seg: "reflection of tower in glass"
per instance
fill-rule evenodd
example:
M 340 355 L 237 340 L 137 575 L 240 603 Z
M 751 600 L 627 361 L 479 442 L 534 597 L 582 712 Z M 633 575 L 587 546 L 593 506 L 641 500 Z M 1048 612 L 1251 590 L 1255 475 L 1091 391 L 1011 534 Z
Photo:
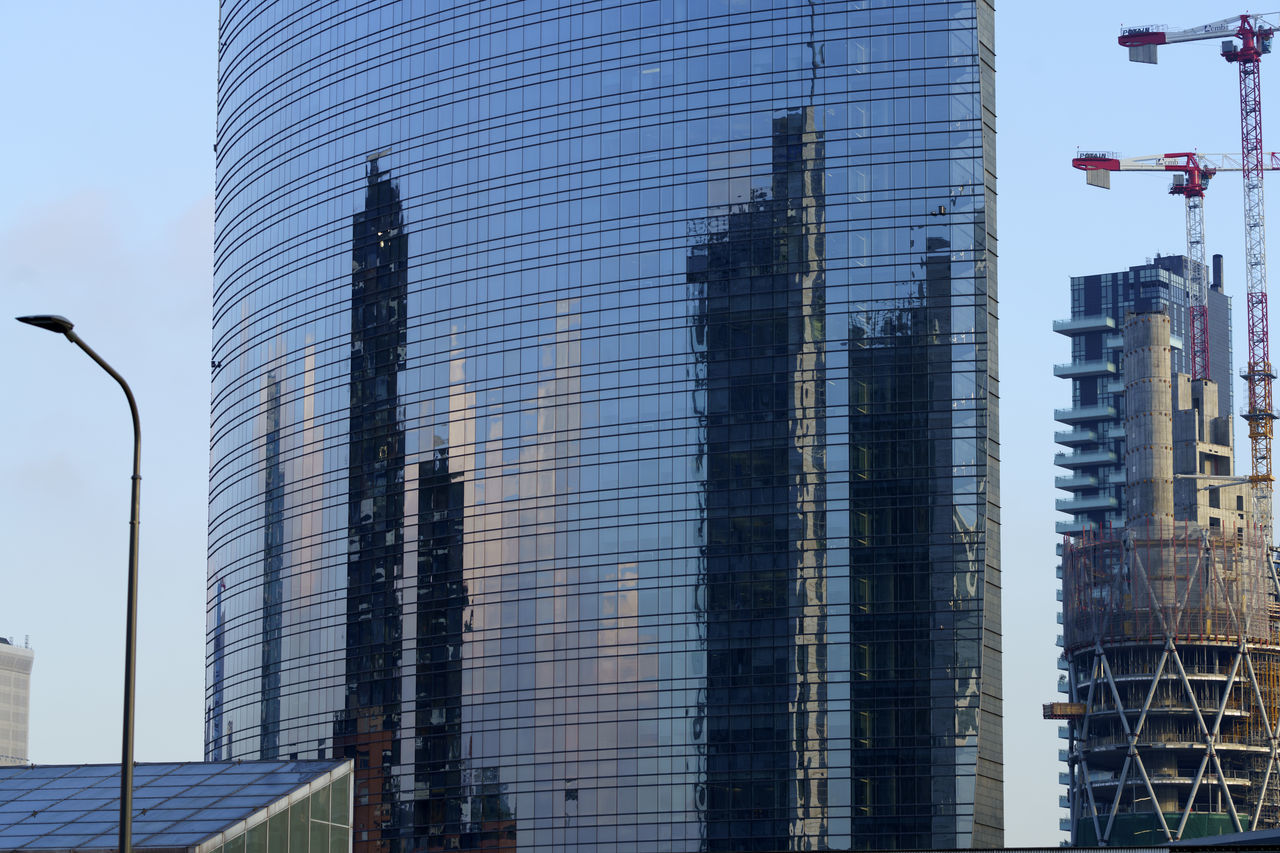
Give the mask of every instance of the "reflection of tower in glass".
M 265 760 L 279 758 L 281 670 L 282 613 L 284 591 L 284 468 L 280 453 L 281 405 L 281 383 L 274 372 L 267 374 L 267 388 L 265 452 L 265 491 L 263 530 L 263 601 L 261 657 L 261 683 L 260 756 Z
M 225 580 L 220 580 L 215 594 L 211 658 L 214 678 L 213 687 L 206 714 L 206 760 L 213 761 L 224 760 L 224 751 L 229 747 L 224 740 L 223 680 L 225 673 L 225 625 L 223 609 L 223 598 L 226 588 Z
M 899 845 L 928 847 L 939 826 L 893 820 L 934 803 L 956 810 L 954 832 L 961 837 L 973 832 L 975 793 L 993 738 L 979 738 L 986 601 L 982 584 L 984 503 L 966 503 L 984 487 L 979 442 L 985 423 L 985 374 L 958 371 L 965 357 L 975 357 L 976 312 L 953 298 L 953 258 L 947 224 L 914 227 L 909 235 L 914 253 L 910 284 L 897 299 L 865 304 L 853 317 L 849 337 L 850 585 L 852 771 L 855 837 L 870 839 L 889 832 Z M 903 755 L 930 754 L 930 761 L 907 761 Z
M 772 121 L 772 187 L 731 208 L 721 227 L 711 226 L 689 259 L 689 276 L 702 295 L 696 331 L 702 337 L 706 401 L 706 543 L 703 572 L 708 667 L 705 705 L 706 753 L 706 845 L 708 849 L 786 849 L 794 836 L 821 847 L 825 832 L 826 755 L 825 534 L 820 507 L 824 500 L 824 403 L 823 143 L 810 109 L 788 111 Z
M 396 764 L 398 760 L 401 687 L 401 604 L 396 586 L 403 571 L 404 535 L 404 431 L 398 415 L 398 378 L 404 367 L 406 340 L 407 249 L 398 190 L 373 155 L 369 161 L 364 209 L 355 215 L 352 227 L 351 342 L 348 462 L 348 513 L 346 703 L 335 728 L 335 748 L 356 762 L 354 829 L 381 849 L 390 849 L 398 825 Z
M 462 667 L 464 616 L 467 599 L 463 571 L 464 490 L 461 475 L 451 474 L 447 448 L 441 448 L 431 461 L 418 465 L 417 649 L 415 763 L 419 779 L 414 798 L 414 826 L 427 837 L 428 850 L 458 850 L 464 833 L 461 795 L 464 773 L 462 749 Z

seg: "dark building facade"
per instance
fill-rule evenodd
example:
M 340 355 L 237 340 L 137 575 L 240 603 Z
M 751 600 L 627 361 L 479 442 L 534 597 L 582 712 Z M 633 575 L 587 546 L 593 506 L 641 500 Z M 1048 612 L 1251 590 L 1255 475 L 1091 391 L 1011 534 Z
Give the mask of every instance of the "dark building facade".
M 209 580 L 209 757 L 351 758 L 355 764 L 354 835 L 360 850 L 744 850 L 998 846 L 1002 838 L 992 8 L 990 2 L 763 2 L 433 3 L 405 0 L 349 9 L 320 4 L 224 3 L 221 16 Z

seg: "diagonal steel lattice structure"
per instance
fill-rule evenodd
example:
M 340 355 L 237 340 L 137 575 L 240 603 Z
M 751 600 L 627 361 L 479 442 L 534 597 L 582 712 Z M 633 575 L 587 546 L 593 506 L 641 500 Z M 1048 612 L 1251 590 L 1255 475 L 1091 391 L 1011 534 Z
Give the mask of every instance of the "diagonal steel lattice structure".
M 1276 579 L 1259 536 L 1227 537 L 1189 522 L 1156 522 L 1069 539 L 1064 548 L 1064 635 L 1071 713 L 1069 760 L 1072 845 L 1127 843 L 1139 838 L 1163 841 L 1271 826 L 1280 818 L 1280 658 L 1272 593 Z

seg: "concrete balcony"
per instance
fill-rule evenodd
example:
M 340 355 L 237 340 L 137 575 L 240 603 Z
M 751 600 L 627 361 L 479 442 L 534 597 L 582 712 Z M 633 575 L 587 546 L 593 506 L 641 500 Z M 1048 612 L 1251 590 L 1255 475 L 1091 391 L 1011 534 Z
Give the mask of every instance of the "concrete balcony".
M 1115 417 L 1116 413 L 1115 408 L 1109 405 L 1094 405 L 1090 406 L 1079 406 L 1066 409 L 1056 409 L 1053 414 L 1056 421 L 1067 424 L 1075 424 L 1093 421 L 1111 419 Z
M 1054 365 L 1054 375 L 1061 378 L 1079 378 L 1093 376 L 1116 375 L 1117 367 L 1115 362 L 1105 358 L 1076 361 Z
M 1081 491 L 1087 489 L 1097 488 L 1099 484 L 1098 478 L 1091 474 L 1080 474 L 1075 474 L 1056 477 L 1054 484 L 1056 488 L 1066 491 Z
M 1097 432 L 1093 430 L 1079 428 L 1063 431 L 1055 431 L 1054 438 L 1055 443 L 1069 447 L 1096 442 L 1098 438 Z
M 1116 320 L 1109 316 L 1099 315 L 1095 316 L 1079 317 L 1053 321 L 1053 331 L 1067 336 L 1074 336 L 1090 332 L 1106 331 L 1116 329 Z
M 1059 535 L 1070 536 L 1078 536 L 1082 534 L 1088 525 L 1088 522 L 1081 520 L 1072 520 L 1070 521 L 1060 521 L 1055 523 L 1055 533 Z
M 1085 468 L 1094 466 L 1115 464 L 1117 460 L 1116 452 L 1109 450 L 1093 450 L 1089 451 L 1055 454 L 1054 465 L 1069 469 Z
M 1118 501 L 1114 496 L 1106 495 L 1097 495 L 1086 497 L 1077 497 L 1055 500 L 1055 506 L 1058 511 L 1074 514 L 1100 510 L 1114 509 L 1118 508 Z

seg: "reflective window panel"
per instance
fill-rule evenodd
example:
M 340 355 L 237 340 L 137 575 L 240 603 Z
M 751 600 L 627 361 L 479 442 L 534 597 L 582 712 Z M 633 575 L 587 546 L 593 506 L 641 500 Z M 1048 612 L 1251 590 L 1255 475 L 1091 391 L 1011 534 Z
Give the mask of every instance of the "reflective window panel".
M 356 770 L 352 824 L 358 850 L 730 850 L 998 846 L 1002 837 L 993 27 L 991 0 L 408 0 L 373 2 L 223 0 L 220 23 L 210 505 L 206 748 L 209 759 L 352 757 Z

